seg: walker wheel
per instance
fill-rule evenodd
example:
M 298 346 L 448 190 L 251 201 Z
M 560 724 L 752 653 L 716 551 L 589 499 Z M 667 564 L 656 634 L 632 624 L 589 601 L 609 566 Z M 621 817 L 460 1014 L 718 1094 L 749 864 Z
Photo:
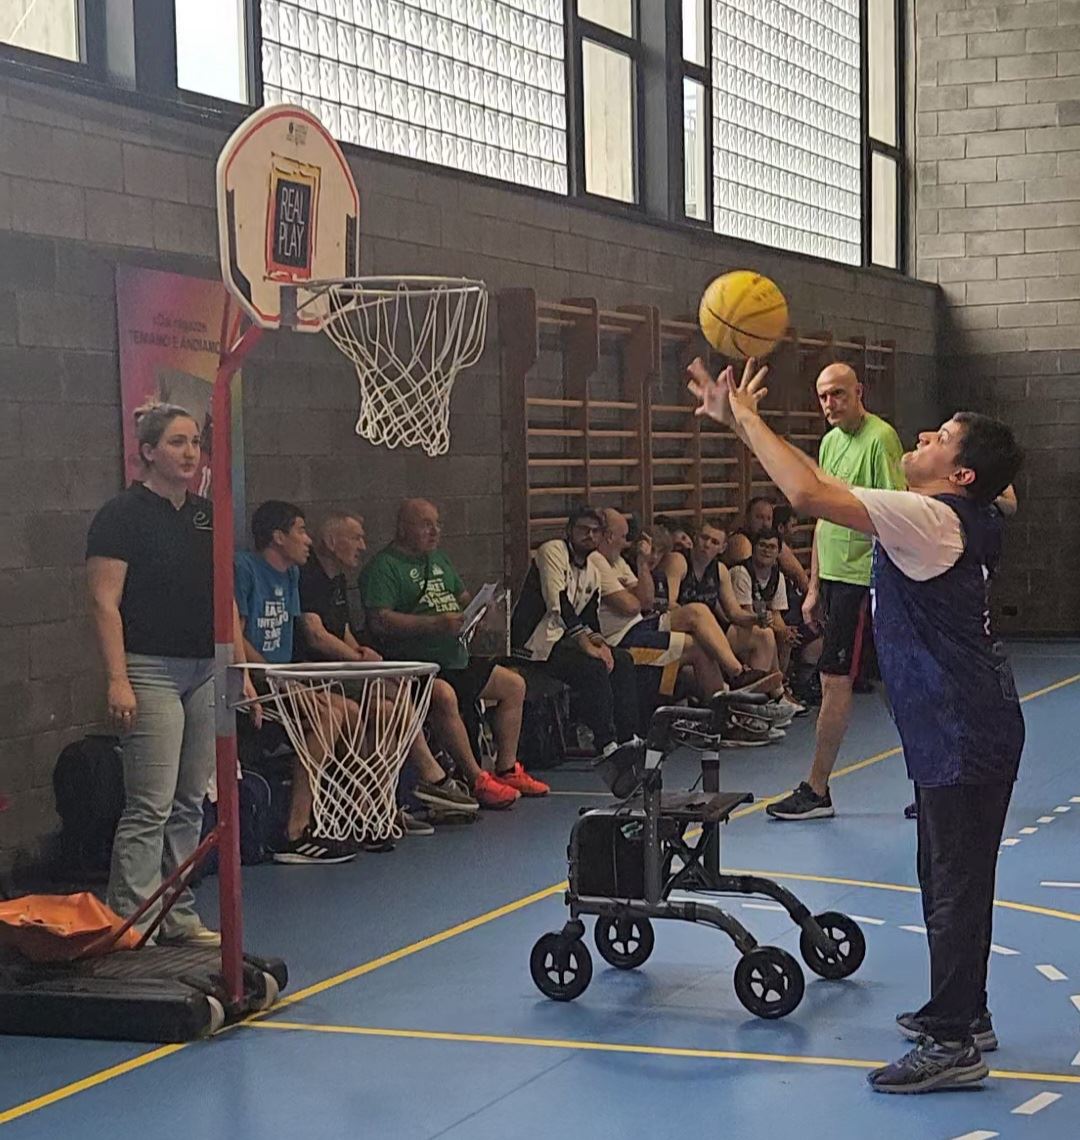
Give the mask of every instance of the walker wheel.
M 645 917 L 625 916 L 599 916 L 595 925 L 594 936 L 597 949 L 603 959 L 612 966 L 624 970 L 634 969 L 644 964 L 654 949 L 655 939 L 652 923 Z
M 535 984 L 545 996 L 558 1001 L 570 1001 L 580 996 L 588 986 L 592 977 L 592 962 L 590 954 L 583 940 L 566 938 L 562 933 L 547 933 L 540 937 L 530 954 L 530 973 Z
M 734 984 L 737 997 L 750 1012 L 763 1019 L 777 1019 L 790 1014 L 801 1002 L 805 988 L 804 975 L 796 959 L 782 948 L 760 945 L 742 957 L 735 969 Z
M 814 917 L 826 936 L 838 946 L 835 954 L 827 955 L 815 946 L 809 934 L 804 930 L 800 937 L 800 951 L 805 962 L 817 975 L 829 980 L 839 980 L 851 976 L 863 963 L 866 951 L 865 939 L 860 927 L 853 919 L 839 912 L 825 912 Z

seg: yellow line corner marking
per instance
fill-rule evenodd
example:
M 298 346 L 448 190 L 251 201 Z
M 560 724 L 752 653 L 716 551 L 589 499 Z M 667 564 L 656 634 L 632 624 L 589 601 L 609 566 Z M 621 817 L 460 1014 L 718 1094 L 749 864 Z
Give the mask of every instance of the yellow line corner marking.
M 154 1049 L 116 1065 L 93 1074 L 81 1080 L 65 1086 L 5 1111 L 0 1111 L 0 1125 L 6 1124 L 23 1116 L 135 1070 L 171 1055 L 186 1047 L 184 1044 L 173 1044 Z
M 631 1054 L 695 1059 L 749 1061 L 788 1065 L 850 1068 L 868 1070 L 884 1065 L 885 1061 L 704 1049 L 565 1039 L 552 1039 L 489 1034 L 479 1034 L 372 1027 L 326 1025 L 276 1021 L 256 1024 L 252 1028 L 383 1038 L 555 1049 L 574 1051 Z M 1003 1079 L 1064 1084 L 1080 1084 L 1080 1075 L 1003 1070 L 992 1070 L 989 1076 Z
M 280 1000 L 274 1008 L 241 1024 L 265 1026 L 272 1024 L 261 1020 L 279 1010 L 409 956 L 563 891 L 567 886 L 566 880 L 495 909 L 306 988 Z M 188 1046 L 180 1044 L 160 1047 L 123 1063 L 106 1069 L 0 1113 L 0 1125 L 40 1109 L 167 1057 Z M 901 752 L 898 746 L 837 770 L 833 774 L 834 779 L 863 769 Z M 1006 903 L 999 901 L 995 905 L 1080 922 L 1080 915 L 1017 903 Z M 1026 702 L 1080 681 L 1079 672 L 1026 695 L 1020 699 Z M 840 885 L 861 885 L 914 893 L 916 888 L 897 885 L 863 883 L 820 877 L 821 882 L 834 882 Z M 734 819 L 760 810 L 786 793 L 758 801 L 734 813 Z M 800 876 L 787 875 L 791 880 Z

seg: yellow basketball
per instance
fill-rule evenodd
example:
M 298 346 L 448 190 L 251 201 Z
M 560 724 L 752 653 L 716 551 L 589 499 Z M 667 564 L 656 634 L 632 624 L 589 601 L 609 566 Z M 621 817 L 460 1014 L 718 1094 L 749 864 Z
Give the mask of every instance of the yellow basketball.
M 704 336 L 717 351 L 731 358 L 763 357 L 769 354 L 786 333 L 789 320 L 787 301 L 773 280 L 748 270 L 735 270 L 722 275 L 711 281 L 703 293 L 699 308 L 699 322 Z

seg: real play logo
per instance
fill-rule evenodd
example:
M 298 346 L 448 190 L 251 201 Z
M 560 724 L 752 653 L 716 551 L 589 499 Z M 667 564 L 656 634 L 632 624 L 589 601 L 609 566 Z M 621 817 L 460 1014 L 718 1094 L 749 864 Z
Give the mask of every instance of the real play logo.
M 320 174 L 319 167 L 276 156 L 271 171 L 270 189 L 271 199 L 267 217 L 267 272 L 273 279 L 291 281 L 310 279 L 314 248 L 313 241 L 316 230 Z

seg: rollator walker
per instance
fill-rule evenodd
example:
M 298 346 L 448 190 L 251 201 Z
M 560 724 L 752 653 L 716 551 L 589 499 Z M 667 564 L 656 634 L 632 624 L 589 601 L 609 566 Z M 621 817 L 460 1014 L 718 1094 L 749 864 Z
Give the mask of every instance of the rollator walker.
M 584 916 L 595 915 L 594 942 L 603 960 L 624 971 L 642 966 L 654 950 L 653 920 L 676 920 L 709 925 L 727 934 L 742 955 L 733 974 L 736 995 L 749 1012 L 766 1019 L 782 1018 L 797 1008 L 806 989 L 803 971 L 794 955 L 779 947 L 760 944 L 744 926 L 713 899 L 681 897 L 721 895 L 762 896 L 779 904 L 800 928 L 800 952 L 810 970 L 829 981 L 847 978 L 862 965 L 866 948 L 862 929 L 848 915 L 831 911 L 814 916 L 794 894 L 769 879 L 749 874 L 725 874 L 719 867 L 719 828 L 739 806 L 754 802 L 752 793 L 719 791 L 719 753 L 725 724 L 733 713 L 744 716 L 766 700 L 764 694 L 716 694 L 707 708 L 660 707 L 654 712 L 645 746 L 620 753 L 619 762 L 603 761 L 598 767 L 620 804 L 583 811 L 572 829 L 569 847 L 569 888 L 565 896 L 570 916 L 562 930 L 541 935 L 530 955 L 530 973 L 540 991 L 554 1000 L 570 1001 L 585 992 L 593 976 L 592 958 L 586 944 Z M 661 765 L 679 747 L 689 747 L 701 753 L 702 791 L 664 793 Z

